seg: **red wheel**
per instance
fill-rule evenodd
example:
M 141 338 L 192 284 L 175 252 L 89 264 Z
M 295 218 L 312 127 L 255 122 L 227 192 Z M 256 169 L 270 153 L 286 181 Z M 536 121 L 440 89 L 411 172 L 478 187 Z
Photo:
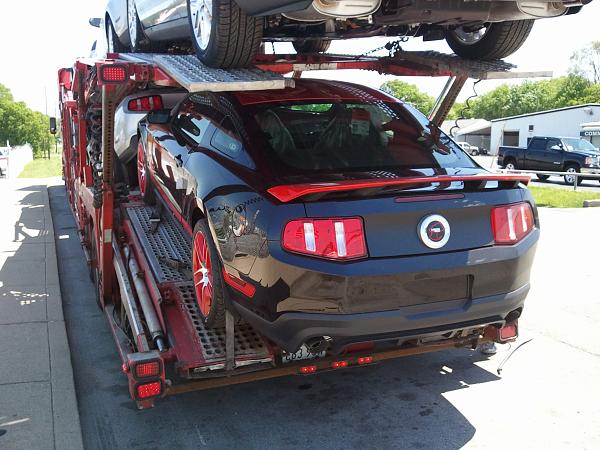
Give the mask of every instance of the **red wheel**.
M 202 232 L 197 232 L 194 238 L 193 249 L 193 264 L 194 282 L 196 294 L 201 313 L 205 318 L 209 315 L 211 310 L 213 293 L 213 281 L 212 266 L 208 244 L 205 237 Z
M 215 246 L 212 241 L 210 231 L 206 220 L 200 220 L 195 225 L 193 234 L 192 259 L 193 279 L 197 301 L 200 311 L 206 325 L 211 328 L 216 328 L 223 327 L 225 322 L 225 314 L 224 293 L 221 268 L 219 261 L 219 257 Z
M 140 142 L 138 145 L 137 159 L 138 177 L 138 183 L 141 195 L 144 196 L 146 191 L 147 180 L 146 177 L 147 177 L 145 163 L 145 154 L 143 144 Z
M 154 190 L 151 179 L 149 177 L 149 171 L 146 159 L 145 150 L 142 142 L 138 142 L 137 159 L 137 166 L 138 184 L 142 198 L 146 204 L 152 206 L 156 202 Z

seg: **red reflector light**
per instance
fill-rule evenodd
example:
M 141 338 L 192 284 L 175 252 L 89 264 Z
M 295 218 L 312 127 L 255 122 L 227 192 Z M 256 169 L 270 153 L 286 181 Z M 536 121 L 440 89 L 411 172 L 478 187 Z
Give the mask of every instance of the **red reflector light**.
M 287 223 L 284 229 L 282 247 L 291 252 L 338 260 L 345 260 L 361 258 L 367 256 L 367 253 L 362 218 L 336 218 L 334 219 L 310 219 L 294 220 Z
M 113 83 L 117 83 L 126 81 L 128 77 L 127 72 L 127 67 L 123 65 L 104 65 L 100 67 L 100 79 L 104 82 Z
M 534 227 L 534 219 L 532 207 L 529 203 L 525 202 L 491 208 L 491 222 L 493 234 L 496 244 L 503 245 L 510 245 L 518 242 L 531 232 Z
M 515 339 L 518 335 L 518 325 L 516 321 L 509 323 L 505 324 L 499 331 L 499 336 L 501 341 L 507 341 Z
M 157 377 L 160 373 L 160 365 L 159 361 L 151 361 L 153 362 L 138 363 L 135 367 L 135 372 L 136 378 Z
M 359 365 L 370 364 L 373 362 L 373 357 L 371 356 L 368 356 L 364 357 L 360 357 L 356 360 Z
M 128 102 L 128 109 L 131 111 L 151 111 L 163 109 L 163 105 L 161 96 L 157 95 L 153 95 L 155 96 L 150 96 L 133 99 Z
M 348 367 L 348 361 L 334 361 L 333 363 L 332 361 L 331 367 L 334 369 L 336 369 Z
M 162 390 L 162 386 L 160 381 L 156 381 L 151 383 L 141 384 L 136 387 L 137 399 L 144 399 L 152 397 L 160 396 Z
M 317 370 L 317 366 L 316 366 L 312 365 L 314 366 L 304 366 L 299 369 L 300 371 L 300 373 L 305 374 L 315 373 Z

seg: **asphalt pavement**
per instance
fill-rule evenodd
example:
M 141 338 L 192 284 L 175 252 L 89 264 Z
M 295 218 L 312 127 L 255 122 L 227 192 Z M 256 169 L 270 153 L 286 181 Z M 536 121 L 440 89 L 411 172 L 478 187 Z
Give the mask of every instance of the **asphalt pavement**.
M 452 449 L 457 448 L 600 448 L 600 326 L 600 291 L 597 286 L 600 240 L 595 236 L 600 222 L 600 209 L 541 210 L 542 234 L 532 276 L 532 288 L 521 323 L 521 336 L 517 344 L 503 345 L 497 355 L 488 358 L 476 351 L 461 349 L 409 357 L 373 366 L 310 376 L 282 378 L 171 397 L 158 402 L 153 410 L 137 411 L 129 398 L 126 378 L 120 371 L 121 364 L 106 321 L 96 305 L 94 290 L 89 278 L 71 213 L 66 203 L 64 186 L 49 189 L 59 262 L 61 286 L 85 449 L 260 449 L 317 448 L 321 449 L 376 448 Z M 525 344 L 515 352 L 499 377 L 496 371 L 498 364 L 521 343 Z

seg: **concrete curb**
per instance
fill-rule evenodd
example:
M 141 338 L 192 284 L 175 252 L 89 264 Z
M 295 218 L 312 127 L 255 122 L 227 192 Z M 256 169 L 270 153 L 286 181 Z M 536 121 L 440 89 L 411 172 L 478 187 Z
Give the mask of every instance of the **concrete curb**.
M 600 207 L 600 200 L 584 200 L 583 205 L 583 207 Z
M 58 274 L 54 230 L 50 208 L 48 185 L 54 182 L 48 182 L 44 191 L 45 200 L 48 207 L 44 217 L 46 232 L 46 283 L 48 291 L 47 301 L 48 325 L 48 331 L 52 393 L 52 402 L 54 429 L 54 448 L 59 449 L 83 449 L 82 436 L 69 347 L 63 313 L 61 292 Z

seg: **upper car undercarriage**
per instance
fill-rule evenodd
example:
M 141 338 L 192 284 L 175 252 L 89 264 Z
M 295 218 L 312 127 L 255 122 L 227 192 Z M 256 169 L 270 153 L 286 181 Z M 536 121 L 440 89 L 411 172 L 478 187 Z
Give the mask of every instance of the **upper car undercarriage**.
M 314 2 L 308 9 L 275 15 L 267 16 L 264 35 L 266 40 L 275 41 L 288 41 L 298 39 L 336 39 L 381 36 L 393 36 L 422 37 L 426 40 L 443 39 L 445 30 L 461 27 L 470 32 L 475 31 L 491 23 L 554 17 L 578 12 L 587 1 L 567 2 L 539 2 L 437 0 L 433 2 L 425 0 L 375 0 L 368 2 L 376 6 L 363 10 L 369 13 L 361 17 L 333 18 L 334 11 L 329 15 L 326 9 L 316 10 L 314 6 L 318 1 Z

